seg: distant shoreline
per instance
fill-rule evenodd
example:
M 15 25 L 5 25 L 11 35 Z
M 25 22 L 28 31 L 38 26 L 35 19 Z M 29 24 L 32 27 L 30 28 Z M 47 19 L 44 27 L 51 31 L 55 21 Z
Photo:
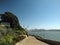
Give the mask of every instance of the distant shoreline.
M 39 36 L 31 35 L 32 36 L 33 36 L 37 39 L 43 42 L 47 43 L 51 45 L 60 45 L 60 42 L 52 40 L 44 39 L 43 38 Z

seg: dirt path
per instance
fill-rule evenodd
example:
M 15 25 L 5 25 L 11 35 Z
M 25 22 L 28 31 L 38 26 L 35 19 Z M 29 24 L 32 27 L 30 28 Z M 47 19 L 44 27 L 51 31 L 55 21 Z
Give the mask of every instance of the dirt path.
M 43 42 L 38 40 L 34 37 L 33 36 L 29 36 L 27 37 L 23 40 L 15 44 L 18 45 L 50 45 Z

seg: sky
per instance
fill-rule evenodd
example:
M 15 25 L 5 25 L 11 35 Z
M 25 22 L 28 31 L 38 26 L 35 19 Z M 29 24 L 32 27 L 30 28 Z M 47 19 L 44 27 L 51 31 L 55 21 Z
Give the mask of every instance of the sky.
M 28 29 L 60 29 L 60 0 L 0 0 L 0 12 L 1 14 L 5 12 L 11 12 L 17 16 L 19 20 L 21 26 Z

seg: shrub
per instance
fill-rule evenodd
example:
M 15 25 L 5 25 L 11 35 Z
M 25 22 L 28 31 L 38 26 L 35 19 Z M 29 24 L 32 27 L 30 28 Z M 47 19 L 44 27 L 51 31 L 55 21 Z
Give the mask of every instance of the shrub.
M 9 35 L 4 36 L 2 39 L 1 37 L 0 44 L 1 45 L 13 45 L 13 37 Z

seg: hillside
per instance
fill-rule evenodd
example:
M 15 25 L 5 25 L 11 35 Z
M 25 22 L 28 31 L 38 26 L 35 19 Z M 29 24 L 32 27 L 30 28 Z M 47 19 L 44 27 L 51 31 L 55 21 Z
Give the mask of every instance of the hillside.
M 22 25 L 19 24 L 19 21 L 17 17 L 13 14 L 10 12 L 5 12 L 4 14 L 0 14 L 0 45 L 13 45 L 17 42 L 24 39 L 26 37 L 22 35 L 26 35 L 26 32 L 24 28 L 20 26 Z

